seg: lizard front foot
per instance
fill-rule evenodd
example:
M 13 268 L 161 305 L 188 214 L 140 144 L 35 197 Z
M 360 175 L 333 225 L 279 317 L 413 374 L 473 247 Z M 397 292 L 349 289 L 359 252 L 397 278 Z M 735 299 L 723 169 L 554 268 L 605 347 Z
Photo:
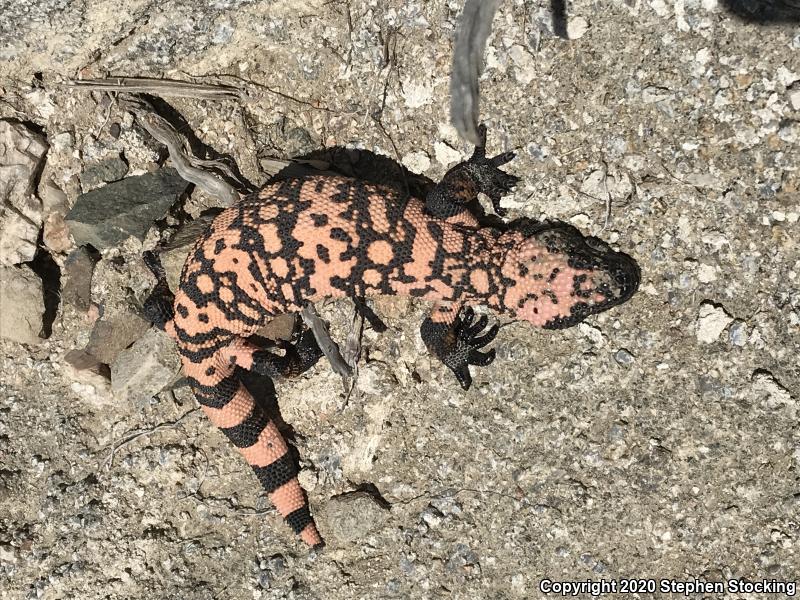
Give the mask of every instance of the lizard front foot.
M 491 158 L 486 158 L 485 149 L 487 131 L 485 125 L 480 125 L 478 132 L 480 136 L 480 145 L 476 146 L 472 155 L 469 159 L 456 165 L 447 172 L 440 183 L 431 191 L 426 200 L 426 211 L 437 218 L 448 219 L 460 215 L 468 210 L 468 206 L 476 200 L 478 194 L 482 193 L 488 196 L 497 215 L 504 216 L 508 211 L 500 207 L 500 199 L 514 189 L 519 178 L 498 168 L 515 158 L 515 152 L 506 152 Z M 479 216 L 475 212 L 472 216 Z
M 423 322 L 421 334 L 426 345 L 453 373 L 463 389 L 468 390 L 472 382 L 469 366 L 487 366 L 495 359 L 495 350 L 482 351 L 481 349 L 494 340 L 500 328 L 496 323 L 482 334 L 488 322 L 488 318 L 484 315 L 476 319 L 472 308 L 468 307 L 451 323 L 437 323 L 428 318 Z
M 476 182 L 479 191 L 489 197 L 496 214 L 502 217 L 506 215 L 508 210 L 500 207 L 501 198 L 513 190 L 520 178 L 503 171 L 498 168 L 516 158 L 516 153 L 509 151 L 491 158 L 485 158 L 485 148 L 487 133 L 486 126 L 481 124 L 478 131 L 480 138 L 480 145 L 476 146 L 473 154 L 466 164 L 470 173 Z

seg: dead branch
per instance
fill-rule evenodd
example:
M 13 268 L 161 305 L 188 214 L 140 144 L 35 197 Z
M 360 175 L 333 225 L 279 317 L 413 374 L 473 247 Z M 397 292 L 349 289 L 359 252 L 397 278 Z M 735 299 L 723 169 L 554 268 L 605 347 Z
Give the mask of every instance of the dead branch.
M 138 77 L 121 77 L 84 80 L 70 80 L 65 84 L 69 87 L 97 91 L 139 93 L 145 93 L 160 97 L 214 98 L 219 99 L 240 99 L 243 93 L 238 87 L 222 84 L 201 84 L 183 81 L 146 78 Z

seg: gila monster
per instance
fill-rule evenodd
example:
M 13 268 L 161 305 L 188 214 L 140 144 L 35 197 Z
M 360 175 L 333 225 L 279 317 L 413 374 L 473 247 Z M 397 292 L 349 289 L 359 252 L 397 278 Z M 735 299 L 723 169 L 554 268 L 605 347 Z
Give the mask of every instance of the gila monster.
M 482 351 L 498 334 L 497 323 L 487 330 L 487 316 L 476 317 L 470 305 L 483 304 L 497 312 L 548 329 L 566 328 L 629 299 L 639 285 L 639 270 L 636 261 L 596 238 L 583 236 L 576 228 L 561 222 L 537 222 L 524 217 L 497 227 L 480 226 L 473 208 L 479 192 L 488 195 L 498 216 L 505 215 L 499 201 L 519 180 L 498 168 L 515 157 L 511 151 L 489 159 L 484 151 L 486 131 L 481 127 L 482 141 L 470 159 L 451 168 L 423 201 L 385 187 L 346 177 L 317 175 L 274 182 L 219 214 L 189 252 L 175 296 L 171 296 L 162 267 L 153 253 L 146 253 L 146 262 L 159 281 L 143 307 L 148 316 L 176 341 L 184 372 L 203 410 L 241 452 L 282 516 L 305 543 L 314 548 L 322 543 L 285 442 L 277 427 L 240 381 L 239 368 L 270 376 L 295 376 L 312 366 L 322 354 L 308 329 L 281 354 L 266 350 L 249 338 L 274 315 L 297 310 L 326 297 L 349 297 L 359 301 L 368 295 L 405 295 L 433 302 L 431 313 L 420 326 L 425 346 L 453 372 L 465 391 L 472 384 L 468 365 L 485 366 L 494 360 L 494 350 Z

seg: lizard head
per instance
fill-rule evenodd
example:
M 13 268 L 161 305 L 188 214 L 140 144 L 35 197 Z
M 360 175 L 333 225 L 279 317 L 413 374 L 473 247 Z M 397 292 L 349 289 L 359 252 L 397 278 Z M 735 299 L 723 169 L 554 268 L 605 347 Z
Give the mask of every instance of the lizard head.
M 590 315 L 604 311 L 629 299 L 638 288 L 640 277 L 639 267 L 629 255 L 614 250 L 599 238 L 585 237 L 573 226 L 560 222 L 540 223 L 523 219 L 513 222 L 510 228 L 499 240 L 506 250 L 501 270 L 504 283 L 499 292 L 498 310 L 545 328 L 558 329 L 575 325 Z

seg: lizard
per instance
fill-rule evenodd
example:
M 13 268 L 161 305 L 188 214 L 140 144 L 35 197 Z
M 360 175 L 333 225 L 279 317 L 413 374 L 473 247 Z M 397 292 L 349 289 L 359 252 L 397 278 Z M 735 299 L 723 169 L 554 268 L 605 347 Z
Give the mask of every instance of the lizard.
M 186 378 L 205 414 L 237 447 L 290 527 L 312 548 L 324 545 L 285 441 L 275 423 L 243 385 L 237 372 L 243 368 L 263 375 L 293 377 L 312 367 L 322 354 L 310 330 L 299 331 L 293 343 L 285 344 L 281 354 L 254 342 L 253 334 L 275 315 L 296 310 L 327 297 L 349 297 L 358 301 L 373 295 L 403 295 L 434 303 L 420 330 L 426 348 L 452 371 L 464 391 L 472 384 L 469 366 L 486 366 L 495 359 L 495 349 L 485 350 L 499 332 L 497 322 L 487 329 L 487 315 L 476 317 L 473 305 L 484 304 L 497 313 L 547 329 L 563 329 L 628 300 L 638 288 L 641 273 L 634 259 L 568 224 L 520 218 L 494 226 L 480 225 L 475 205 L 479 192 L 488 196 L 498 217 L 506 216 L 499 200 L 515 188 L 518 178 L 499 168 L 516 157 L 512 151 L 488 159 L 485 152 L 486 127 L 479 127 L 480 142 L 469 159 L 453 166 L 423 200 L 387 187 L 337 175 L 310 175 L 273 182 L 218 214 L 191 249 L 182 270 L 178 291 L 172 295 L 156 254 L 145 252 L 145 262 L 158 281 L 143 305 L 146 316 L 175 340 Z

